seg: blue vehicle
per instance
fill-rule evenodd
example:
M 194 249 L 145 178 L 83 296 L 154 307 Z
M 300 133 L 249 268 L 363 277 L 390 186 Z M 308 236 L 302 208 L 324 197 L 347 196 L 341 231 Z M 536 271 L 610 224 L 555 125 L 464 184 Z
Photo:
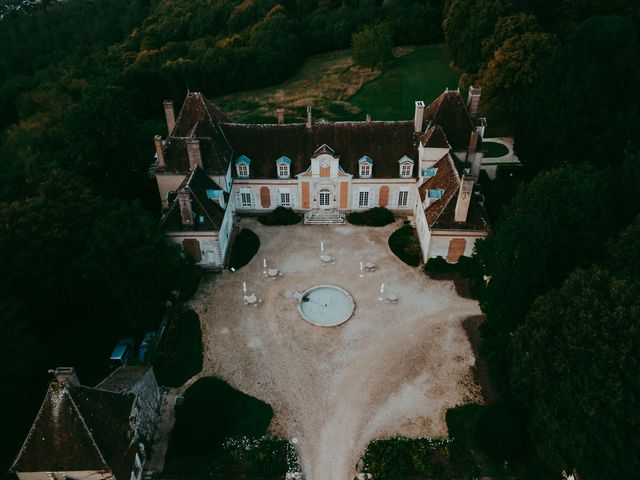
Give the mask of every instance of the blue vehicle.
M 134 350 L 135 342 L 133 338 L 125 338 L 120 340 L 114 348 L 112 353 L 110 357 L 109 364 L 111 368 L 116 368 L 121 366 L 126 365 Z

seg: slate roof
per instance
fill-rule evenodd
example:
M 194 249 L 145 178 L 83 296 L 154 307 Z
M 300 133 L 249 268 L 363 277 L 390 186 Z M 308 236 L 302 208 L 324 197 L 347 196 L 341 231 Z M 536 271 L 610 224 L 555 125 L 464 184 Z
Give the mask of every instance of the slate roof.
M 195 216 L 194 224 L 188 230 L 205 231 L 214 231 L 220 229 L 225 214 L 225 210 L 216 202 L 208 198 L 207 194 L 207 190 L 223 190 L 200 167 L 196 167 L 183 181 L 176 191 L 178 192 L 185 188 L 189 191 L 192 201 L 191 206 Z M 178 231 L 187 230 L 187 228 L 183 226 L 178 197 L 176 196 L 172 201 L 167 211 L 161 220 L 161 227 L 167 231 Z M 200 216 L 204 217 L 204 224 L 197 221 Z M 228 202 L 228 195 L 225 191 L 225 201 Z
M 54 380 L 50 385 L 42 405 L 20 452 L 12 467 L 12 471 L 23 472 L 97 470 L 110 470 L 115 473 L 117 478 L 129 478 L 136 446 L 131 444 L 129 419 L 135 400 L 135 395 L 108 392 L 77 385 L 67 385 Z
M 231 147 L 219 125 L 220 122 L 229 121 L 229 118 L 199 92 L 188 92 L 171 134 L 164 143 L 165 159 L 165 168 L 159 168 L 157 172 L 167 172 L 184 174 L 188 172 L 190 168 L 186 140 L 194 138 L 199 140 L 202 159 L 205 171 L 212 175 L 224 175 L 227 171 L 233 152 Z
M 150 366 L 120 366 L 94 388 L 102 390 L 119 393 L 129 391 L 152 367 Z
M 426 132 L 420 137 L 420 142 L 424 147 L 437 148 L 451 148 L 445 134 L 442 129 L 439 125 L 435 125 L 428 128 Z
M 469 143 L 471 133 L 475 128 L 459 90 L 447 90 L 425 108 L 423 117 L 424 121 L 425 129 L 435 125 L 440 126 L 444 132 L 448 142 L 454 150 L 458 151 L 467 150 Z
M 318 150 L 325 144 L 340 157 L 340 165 L 344 171 L 353 175 L 358 175 L 358 160 L 367 155 L 375 162 L 371 173 L 374 178 L 399 178 L 399 161 L 404 155 L 415 159 L 417 155 L 414 139 L 414 130 L 413 121 L 377 122 L 336 122 L 316 123 L 310 129 L 304 124 L 250 124 L 222 123 L 221 127 L 230 143 L 234 148 L 234 156 L 245 155 L 251 159 L 250 178 L 277 178 L 276 160 L 283 155 L 291 159 L 291 176 L 307 171 L 310 165 L 309 159 L 315 155 L 324 152 Z M 413 175 L 417 177 L 417 167 Z

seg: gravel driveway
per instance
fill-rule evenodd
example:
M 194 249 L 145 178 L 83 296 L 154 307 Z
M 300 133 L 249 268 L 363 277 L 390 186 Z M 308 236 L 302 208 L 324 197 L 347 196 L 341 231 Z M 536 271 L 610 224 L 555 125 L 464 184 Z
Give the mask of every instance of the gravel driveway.
M 400 434 L 408 436 L 446 436 L 445 412 L 448 408 L 480 398 L 472 373 L 474 357 L 462 327 L 462 319 L 480 313 L 478 302 L 458 297 L 451 282 L 430 280 L 418 269 L 408 267 L 390 252 L 386 239 L 400 224 L 379 228 L 322 225 L 315 226 L 265 227 L 251 219 L 242 219 L 241 226 L 257 232 L 261 241 L 260 251 L 249 264 L 235 273 L 225 271 L 204 283 L 193 301 L 193 307 L 200 315 L 205 346 L 205 367 L 202 374 L 219 376 L 238 389 L 271 404 L 275 413 L 270 429 L 274 434 L 299 439 L 297 447 L 306 480 L 351 480 L 356 472 L 358 459 L 372 439 Z M 317 284 L 335 284 L 349 291 L 357 304 L 353 317 L 343 325 L 328 328 L 311 325 L 299 316 L 293 293 Z M 245 306 L 242 300 L 242 281 L 247 283 L 249 293 L 255 292 L 263 301 L 259 307 Z M 377 301 L 381 282 L 385 282 L 385 294 L 395 293 L 400 299 L 396 306 Z M 262 258 L 267 258 L 268 266 L 279 268 L 284 275 L 274 280 L 263 278 Z M 325 251 L 336 258 L 335 263 L 322 267 L 319 257 L 321 239 L 325 246 Z M 375 262 L 377 270 L 359 278 L 359 260 Z

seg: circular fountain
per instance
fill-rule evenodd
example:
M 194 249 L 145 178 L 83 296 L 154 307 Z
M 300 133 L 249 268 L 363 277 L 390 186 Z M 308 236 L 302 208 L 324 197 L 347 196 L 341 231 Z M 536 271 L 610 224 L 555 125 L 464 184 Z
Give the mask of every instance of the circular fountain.
M 352 315 L 355 308 L 355 304 L 352 296 L 345 290 L 339 287 L 330 285 L 317 285 L 304 292 L 300 298 L 298 305 L 298 310 L 303 318 L 314 325 L 327 327 L 340 325 L 348 320 Z

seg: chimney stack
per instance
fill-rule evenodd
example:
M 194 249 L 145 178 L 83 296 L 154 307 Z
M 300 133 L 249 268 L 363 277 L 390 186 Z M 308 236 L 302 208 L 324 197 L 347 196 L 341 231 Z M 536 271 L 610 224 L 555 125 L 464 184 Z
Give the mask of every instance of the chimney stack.
M 182 222 L 183 226 L 193 226 L 194 222 L 191 201 L 191 197 L 188 188 L 184 188 L 178 192 L 178 199 L 179 203 Z
M 467 107 L 469 114 L 472 118 L 475 118 L 477 114 L 481 95 L 481 88 L 473 85 L 469 86 L 467 103 Z
M 75 386 L 80 385 L 79 380 L 77 376 L 73 367 L 59 367 L 54 370 L 49 370 L 54 376 L 55 381 L 61 385 L 68 385 Z
M 471 197 L 475 181 L 475 177 L 468 175 L 463 175 L 458 193 L 458 196 L 456 204 L 454 222 L 466 222 L 470 205 Z
M 167 126 L 168 132 L 168 136 L 172 136 L 171 135 L 175 126 L 175 115 L 173 101 L 169 100 L 164 100 L 164 107 Z
M 470 136 L 470 140 L 467 158 L 467 162 L 471 167 L 471 175 L 475 177 L 476 181 L 479 177 L 483 156 L 483 152 L 478 150 L 478 143 L 480 140 L 480 134 L 477 130 L 473 130 Z
M 423 101 L 415 101 L 414 128 L 414 133 L 422 133 L 423 117 L 425 105 Z
M 312 113 L 312 108 L 311 106 L 307 106 L 307 122 L 306 124 L 307 128 L 312 128 L 313 124 Z
M 277 124 L 280 125 L 284 124 L 284 108 L 277 108 L 276 111 Z
M 198 166 L 203 167 L 202 159 L 199 141 L 198 139 L 186 139 L 190 170 Z
M 371 114 L 367 114 L 366 117 L 366 122 L 367 124 L 371 123 Z
M 165 160 L 163 148 L 162 138 L 160 135 L 156 135 L 154 138 L 156 154 L 157 156 L 158 166 L 160 167 L 164 167 L 165 165 Z

